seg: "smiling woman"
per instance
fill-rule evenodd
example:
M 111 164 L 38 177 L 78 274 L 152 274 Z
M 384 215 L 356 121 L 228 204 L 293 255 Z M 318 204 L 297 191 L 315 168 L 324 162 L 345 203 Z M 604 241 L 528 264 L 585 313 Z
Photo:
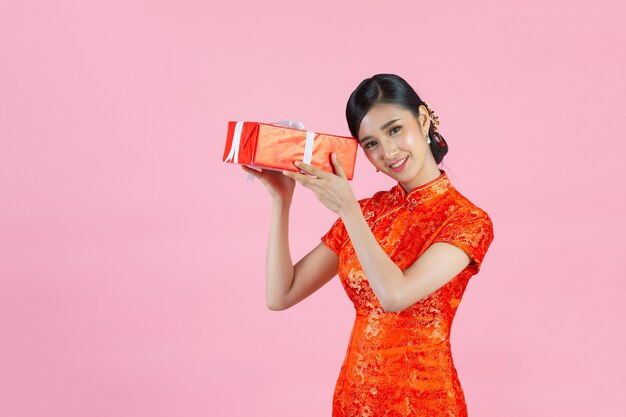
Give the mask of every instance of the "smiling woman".
M 285 310 L 311 295 L 337 274 L 357 313 L 346 354 L 337 379 L 332 402 L 333 416 L 468 416 L 465 398 L 452 358 L 450 340 L 451 324 L 470 277 L 476 274 L 493 239 L 493 225 L 488 214 L 465 197 L 452 185 L 446 173 L 438 167 L 449 147 L 436 129 L 438 122 L 434 114 L 403 79 L 394 74 L 378 74 L 361 82 L 348 101 L 346 114 L 350 131 L 358 139 L 368 159 L 376 169 L 397 182 L 390 190 L 375 192 L 372 197 L 356 200 L 339 160 L 330 158 L 336 172 L 332 174 L 306 164 L 295 163 L 304 173 L 246 170 L 261 180 L 273 197 L 273 211 L 267 255 L 267 306 L 273 310 Z M 313 192 L 320 202 L 339 216 L 318 245 L 293 266 L 287 238 L 289 209 L 296 181 Z
M 432 121 L 422 133 L 427 140 L 436 163 L 439 164 L 448 151 L 448 146 L 444 138 L 438 131 L 439 120 L 434 113 L 405 80 L 395 74 L 379 74 L 364 80 L 350 96 L 346 110 L 346 117 L 351 134 L 360 140 L 361 145 L 367 150 L 372 147 L 364 144 L 373 137 L 367 134 L 359 135 L 359 130 L 364 119 L 374 104 L 388 103 L 399 109 L 404 110 L 411 114 L 415 119 L 419 119 L 421 113 L 425 111 Z M 398 132 L 402 127 L 393 124 L 403 120 L 394 118 L 383 124 L 379 130 L 383 132 L 388 129 Z M 430 138 L 434 138 L 434 142 L 430 142 Z

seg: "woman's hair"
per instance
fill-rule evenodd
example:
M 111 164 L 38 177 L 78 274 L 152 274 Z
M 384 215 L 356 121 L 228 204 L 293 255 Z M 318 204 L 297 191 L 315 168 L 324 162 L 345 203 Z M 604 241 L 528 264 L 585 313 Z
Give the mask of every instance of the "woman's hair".
M 404 79 L 394 74 L 378 74 L 362 81 L 349 97 L 346 109 L 346 117 L 349 129 L 353 137 L 358 138 L 358 131 L 363 118 L 375 103 L 390 103 L 399 105 L 405 108 L 418 118 L 419 114 L 418 106 L 423 105 L 431 111 L 414 90 Z M 448 144 L 436 129 L 432 117 L 428 134 L 431 139 L 430 148 L 435 160 L 438 165 L 448 151 Z

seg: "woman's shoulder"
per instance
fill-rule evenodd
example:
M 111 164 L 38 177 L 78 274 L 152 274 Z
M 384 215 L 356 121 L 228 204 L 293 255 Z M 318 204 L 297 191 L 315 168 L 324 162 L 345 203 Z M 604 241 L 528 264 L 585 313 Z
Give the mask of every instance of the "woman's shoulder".
M 394 188 L 388 190 L 383 190 L 377 191 L 372 195 L 370 197 L 366 197 L 358 200 L 362 210 L 369 209 L 373 209 L 382 205 L 388 201 L 391 197 L 392 191 L 393 193 Z
M 481 218 L 491 223 L 491 218 L 485 209 L 481 206 L 475 203 L 457 190 L 456 188 L 451 188 L 451 196 L 449 203 L 448 215 L 453 216 L 457 218 L 471 216 L 469 217 Z

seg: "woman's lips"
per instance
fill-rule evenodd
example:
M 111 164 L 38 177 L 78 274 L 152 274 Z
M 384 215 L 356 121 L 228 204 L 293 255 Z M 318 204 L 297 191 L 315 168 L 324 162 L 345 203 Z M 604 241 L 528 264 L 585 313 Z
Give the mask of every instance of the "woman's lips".
M 399 166 L 395 168 L 390 165 L 390 167 L 394 172 L 398 172 L 403 170 L 406 165 L 408 160 L 408 156 L 407 155 L 404 159 L 404 162 Z

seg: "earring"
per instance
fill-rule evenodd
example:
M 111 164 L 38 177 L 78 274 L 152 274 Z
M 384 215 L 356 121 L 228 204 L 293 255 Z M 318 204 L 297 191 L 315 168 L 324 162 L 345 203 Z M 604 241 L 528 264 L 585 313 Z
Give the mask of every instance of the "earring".
M 426 104 L 427 103 L 423 103 L 425 106 L 429 115 L 429 118 L 432 126 L 433 125 L 433 131 L 437 133 L 437 126 L 439 125 L 439 121 L 437 116 L 434 113 Z M 427 144 L 431 144 L 431 140 L 427 132 L 425 135 L 427 138 Z M 443 147 L 443 144 L 441 140 L 442 139 L 436 138 L 440 144 L 441 147 Z

